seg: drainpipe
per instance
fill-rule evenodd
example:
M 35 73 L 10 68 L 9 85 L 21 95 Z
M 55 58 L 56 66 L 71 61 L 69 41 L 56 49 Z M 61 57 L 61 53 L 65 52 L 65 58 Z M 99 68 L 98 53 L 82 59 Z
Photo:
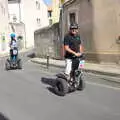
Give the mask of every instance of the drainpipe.
M 60 50 L 60 56 L 62 60 L 64 58 L 64 54 L 63 50 L 64 52 L 63 45 L 64 34 L 63 23 L 64 22 L 63 19 L 64 19 L 63 16 L 64 18 L 63 14 L 64 16 L 63 5 L 61 5 L 61 17 L 60 22 L 61 20 L 60 26 L 61 30 L 60 31 L 60 39 L 61 37 L 60 43 L 60 47 L 61 45 Z
M 20 2 L 18 3 L 19 5 L 19 22 L 21 22 L 21 9 Z

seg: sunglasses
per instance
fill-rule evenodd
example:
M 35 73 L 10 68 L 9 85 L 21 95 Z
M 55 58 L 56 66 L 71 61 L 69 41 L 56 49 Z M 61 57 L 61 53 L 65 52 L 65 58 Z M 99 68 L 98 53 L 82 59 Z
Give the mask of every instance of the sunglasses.
M 78 32 L 78 29 L 71 29 L 72 32 Z

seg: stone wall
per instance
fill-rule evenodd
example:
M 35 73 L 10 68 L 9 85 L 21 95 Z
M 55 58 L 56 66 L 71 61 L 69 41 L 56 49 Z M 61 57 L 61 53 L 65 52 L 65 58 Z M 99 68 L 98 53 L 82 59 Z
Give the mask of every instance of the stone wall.
M 61 46 L 60 42 L 61 44 L 59 37 L 59 23 L 57 23 L 53 25 L 42 29 L 40 29 L 36 31 L 35 31 L 34 35 L 35 49 L 37 57 L 46 57 L 48 54 L 50 57 L 51 58 L 60 59 L 60 47 L 61 49 L 60 45 Z

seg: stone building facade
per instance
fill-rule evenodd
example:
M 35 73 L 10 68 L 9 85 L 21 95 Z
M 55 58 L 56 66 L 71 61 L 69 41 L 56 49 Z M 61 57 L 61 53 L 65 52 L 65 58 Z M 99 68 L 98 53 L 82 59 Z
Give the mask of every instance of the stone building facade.
M 82 41 L 84 45 L 86 56 L 87 54 L 87 60 L 97 62 L 111 62 L 119 64 L 120 62 L 120 16 L 120 1 L 118 0 L 69 0 L 63 4 L 61 17 L 60 21 L 61 31 L 62 34 L 61 39 L 63 40 L 64 35 L 66 34 L 69 28 L 70 23 L 75 21 L 76 22 L 79 24 L 79 32 L 81 36 Z
M 9 31 L 8 18 L 8 0 L 0 0 L 0 52 L 3 53 L 7 51 L 8 51 L 9 45 L 8 46 L 9 39 L 8 41 L 9 37 L 9 34 L 8 36 Z

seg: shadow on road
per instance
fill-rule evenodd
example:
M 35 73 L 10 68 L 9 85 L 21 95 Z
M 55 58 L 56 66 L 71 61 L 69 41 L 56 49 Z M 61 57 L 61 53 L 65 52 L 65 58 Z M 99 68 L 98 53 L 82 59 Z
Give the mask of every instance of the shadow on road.
M 49 85 L 53 87 L 54 87 L 55 83 L 55 79 L 52 78 L 48 78 L 42 77 L 41 80 L 42 83 Z
M 47 88 L 50 92 L 56 95 L 54 88 L 55 86 L 55 82 L 56 80 L 52 78 L 47 78 L 43 77 L 42 79 L 41 77 L 41 82 L 44 84 L 49 85 Z
M 1 113 L 0 114 L 0 120 L 10 120 L 6 117 Z

